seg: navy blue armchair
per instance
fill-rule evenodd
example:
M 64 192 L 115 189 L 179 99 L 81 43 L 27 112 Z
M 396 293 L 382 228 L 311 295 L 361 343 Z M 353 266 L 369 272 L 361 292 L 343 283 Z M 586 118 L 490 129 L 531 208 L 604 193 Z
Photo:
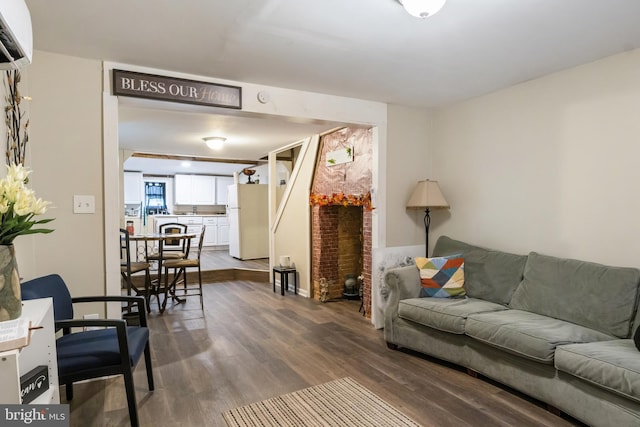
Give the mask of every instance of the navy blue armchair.
M 147 326 L 145 299 L 140 296 L 105 296 L 72 298 L 64 281 L 59 275 L 53 274 L 24 282 L 21 287 L 22 300 L 52 297 L 56 330 L 62 329 L 63 333 L 56 341 L 59 382 L 66 385 L 66 397 L 69 402 L 73 397 L 73 382 L 113 375 L 123 374 L 128 404 L 131 426 L 139 426 L 132 370 L 144 353 L 149 390 L 154 390 L 154 385 L 149 343 L 149 330 Z M 105 302 L 117 301 L 131 304 L 138 312 L 137 326 L 128 326 L 124 320 L 116 319 L 73 319 L 73 303 L 96 302 Z M 71 328 L 100 327 L 99 329 L 76 332 Z

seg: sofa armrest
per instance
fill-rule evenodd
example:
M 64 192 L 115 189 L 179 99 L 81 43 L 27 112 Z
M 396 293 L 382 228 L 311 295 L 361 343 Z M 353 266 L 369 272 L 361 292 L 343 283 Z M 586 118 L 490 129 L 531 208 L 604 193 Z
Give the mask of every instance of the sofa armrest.
M 384 282 L 380 289 L 380 297 L 384 307 L 385 329 L 390 328 L 392 320 L 398 316 L 398 305 L 401 300 L 411 298 L 419 297 L 421 288 L 421 285 L 419 272 L 415 265 L 410 265 L 391 269 L 387 271 L 384 277 Z

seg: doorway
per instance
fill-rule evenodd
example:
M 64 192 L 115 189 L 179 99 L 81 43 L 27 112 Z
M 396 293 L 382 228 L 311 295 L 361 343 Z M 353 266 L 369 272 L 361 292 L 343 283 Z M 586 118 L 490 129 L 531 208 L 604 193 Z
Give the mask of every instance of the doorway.
M 374 127 L 374 157 L 377 163 L 374 167 L 376 171 L 373 187 L 384 190 L 384 157 L 376 154 L 386 146 L 386 108 L 385 104 L 325 95 L 272 88 L 250 84 L 224 81 L 243 87 L 243 100 L 246 100 L 243 110 L 231 113 L 210 107 L 186 106 L 155 101 L 154 106 L 164 110 L 206 111 L 208 114 L 239 117 L 271 122 L 272 127 L 284 121 L 319 125 L 331 123 L 333 127 L 352 123 L 360 126 L 365 123 Z M 120 164 L 118 137 L 120 104 L 118 98 L 112 95 L 110 88 L 111 82 L 110 73 L 113 68 L 125 68 L 135 71 L 147 72 L 151 70 L 133 66 L 124 66 L 120 64 L 104 63 L 104 74 L 103 112 L 104 116 L 104 190 L 105 200 L 119 200 Z M 115 294 L 119 289 L 119 275 L 112 257 L 110 248 L 117 246 L 117 240 L 114 235 L 105 231 L 105 253 L 107 294 Z M 105 230 L 115 229 L 120 220 L 120 208 L 115 202 L 113 206 L 105 204 Z M 256 102 L 256 93 L 266 90 L 272 91 L 273 102 L 265 105 Z M 157 74 L 194 79 L 194 76 L 172 73 L 160 70 L 152 70 Z M 380 210 L 374 222 L 374 230 L 384 223 L 384 212 Z M 195 76 L 195 79 L 214 81 L 214 79 Z M 382 197 L 378 196 L 378 202 L 383 202 Z M 307 271 L 306 278 L 308 283 L 310 277 Z M 382 237 L 384 233 L 373 233 Z

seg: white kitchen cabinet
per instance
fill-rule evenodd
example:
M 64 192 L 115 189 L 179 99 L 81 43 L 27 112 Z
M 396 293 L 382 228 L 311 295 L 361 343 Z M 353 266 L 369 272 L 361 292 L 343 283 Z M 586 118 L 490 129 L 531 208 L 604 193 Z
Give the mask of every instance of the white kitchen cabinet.
M 180 175 L 176 174 L 174 177 L 174 198 L 175 204 L 191 204 L 192 198 L 192 175 Z
M 144 199 L 144 185 L 143 176 L 142 172 L 124 172 L 124 204 L 140 204 Z
M 218 240 L 217 245 L 229 245 L 229 224 L 227 216 L 223 216 L 218 218 L 217 236 Z
M 192 205 L 216 205 L 216 187 L 215 176 L 192 175 Z
M 162 225 L 170 223 L 178 223 L 187 226 L 186 232 L 195 235 L 191 240 L 191 249 L 194 250 L 198 245 L 203 223 L 203 216 L 181 215 L 158 215 L 153 217 L 153 233 L 159 233 L 160 227 Z
M 229 177 L 218 176 L 216 179 L 216 205 L 226 205 L 228 200 L 228 186 L 234 183 L 233 177 Z
M 217 228 L 218 228 L 218 217 L 203 217 L 203 225 L 206 225 L 205 231 L 205 235 L 203 243 L 204 246 L 213 246 L 217 245 L 218 240 L 217 236 L 218 232 Z
M 0 399 L 3 404 L 22 404 L 20 377 L 38 366 L 48 366 L 48 389 L 34 400 L 30 404 L 59 404 L 58 373 L 54 323 L 52 299 L 46 298 L 33 300 L 23 301 L 23 308 L 22 317 L 30 320 L 32 327 L 42 327 L 32 331 L 29 345 L 19 350 L 11 350 L 0 353 Z
M 174 196 L 175 204 L 180 205 L 216 205 L 216 188 L 215 177 L 202 175 L 188 175 L 176 174 L 174 177 Z
M 206 226 L 203 246 L 211 246 L 228 245 L 229 241 L 229 227 L 228 218 L 225 216 L 221 216 L 209 217 L 205 216 L 202 223 Z

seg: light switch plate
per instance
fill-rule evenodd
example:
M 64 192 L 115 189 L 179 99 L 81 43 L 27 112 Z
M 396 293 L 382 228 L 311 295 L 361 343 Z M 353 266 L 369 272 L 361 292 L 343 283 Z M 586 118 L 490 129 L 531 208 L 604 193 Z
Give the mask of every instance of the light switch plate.
M 91 195 L 74 195 L 73 201 L 74 205 L 74 209 L 73 210 L 74 214 L 91 214 L 95 213 L 95 196 Z

